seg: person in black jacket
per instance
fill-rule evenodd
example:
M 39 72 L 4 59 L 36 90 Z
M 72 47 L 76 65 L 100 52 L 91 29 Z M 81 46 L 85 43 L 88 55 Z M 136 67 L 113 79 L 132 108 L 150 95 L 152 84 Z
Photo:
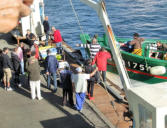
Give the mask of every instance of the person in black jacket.
M 69 67 L 65 67 L 65 69 L 60 71 L 61 85 L 62 83 L 63 93 L 63 106 L 66 105 L 67 99 L 67 94 L 69 98 L 69 102 L 72 108 L 73 106 L 74 108 L 73 95 L 73 90 L 71 78 L 72 73 L 69 69 Z
M 5 90 L 10 91 L 14 90 L 10 87 L 10 82 L 12 75 L 11 71 L 13 68 L 11 62 L 11 61 L 8 55 L 7 55 L 9 50 L 8 49 L 6 46 L 4 49 L 3 47 L 3 52 L 2 56 L 3 64 L 2 62 L 3 67 L 4 77 L 3 78 L 5 89 Z
M 88 81 L 88 88 L 87 86 L 88 96 L 89 100 L 93 100 L 94 99 L 93 95 L 94 85 L 96 80 L 95 75 L 91 77 Z M 90 58 L 89 60 L 88 58 L 87 63 L 85 67 L 85 73 L 89 73 L 88 74 L 92 73 L 95 69 L 91 64 L 92 62 Z
M 4 81 L 3 80 L 3 62 L 2 53 L 3 53 L 1 49 L 0 50 L 0 82 Z
M 17 86 L 21 87 L 19 76 L 20 72 L 20 60 L 17 55 L 17 49 L 19 48 L 14 48 L 12 53 L 11 51 L 11 58 L 13 66 L 13 67 L 15 74 L 14 80 Z
M 48 16 L 45 16 L 45 19 L 43 23 L 44 29 L 44 31 L 46 35 L 46 45 L 48 45 L 49 35 L 50 26 L 48 20 Z

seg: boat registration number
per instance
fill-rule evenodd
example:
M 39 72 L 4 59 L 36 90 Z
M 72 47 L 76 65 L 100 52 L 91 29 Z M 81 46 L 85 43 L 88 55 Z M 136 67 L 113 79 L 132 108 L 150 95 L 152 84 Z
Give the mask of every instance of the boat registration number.
M 136 63 L 137 62 L 128 61 L 124 60 L 125 67 L 127 67 L 131 69 L 136 69 L 142 71 L 149 72 L 151 67 L 152 66 L 147 66 L 146 64 Z

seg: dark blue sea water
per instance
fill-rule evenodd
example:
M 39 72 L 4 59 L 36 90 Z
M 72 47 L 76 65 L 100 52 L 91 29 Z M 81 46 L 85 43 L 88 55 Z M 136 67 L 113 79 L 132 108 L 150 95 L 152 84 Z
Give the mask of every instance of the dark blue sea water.
M 107 8 L 108 13 L 113 30 L 116 36 L 123 37 L 132 37 L 134 32 L 138 32 L 142 36 L 146 38 L 163 39 L 167 39 L 167 0 L 105 0 Z M 44 0 L 45 4 L 45 14 L 49 16 L 50 24 L 55 27 L 61 31 L 63 37 L 69 45 L 75 47 L 75 44 L 81 42 L 79 36 L 81 32 L 74 14 L 70 5 L 69 0 Z M 82 26 L 84 32 L 91 35 L 98 34 L 99 36 L 103 34 L 104 30 L 94 10 L 80 2 L 80 0 L 72 0 Z

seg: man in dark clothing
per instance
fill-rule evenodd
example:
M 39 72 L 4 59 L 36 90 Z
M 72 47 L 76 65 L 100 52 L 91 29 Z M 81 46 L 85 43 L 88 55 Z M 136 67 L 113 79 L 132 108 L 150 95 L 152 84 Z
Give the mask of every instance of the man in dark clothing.
M 26 42 L 30 47 L 34 44 L 34 40 L 36 40 L 33 38 L 36 38 L 34 34 L 30 32 L 29 28 L 27 31 L 26 38 Z
M 53 76 L 54 84 L 54 88 L 53 92 L 56 92 L 57 90 L 57 69 L 59 64 L 55 56 L 53 55 L 51 55 L 51 51 L 49 50 L 47 50 L 48 57 L 47 55 L 46 60 L 46 67 L 47 81 L 47 86 L 50 90 L 50 84 L 51 76 Z
M 46 35 L 46 45 L 48 45 L 49 35 L 50 26 L 48 20 L 48 16 L 46 16 L 44 22 L 43 21 L 44 31 Z
M 14 48 L 14 50 L 15 51 L 11 52 L 11 58 L 13 66 L 13 67 L 15 74 L 14 80 L 17 86 L 21 87 L 19 76 L 20 72 L 20 60 L 17 55 L 17 49 L 19 48 Z
M 91 78 L 86 81 L 88 81 L 88 85 L 87 89 L 88 93 L 88 97 L 91 101 L 92 100 L 94 99 L 93 94 L 95 79 L 96 81 L 95 75 L 91 77 L 89 77 Z M 88 61 L 87 59 L 87 63 L 85 67 L 85 73 L 89 74 L 93 72 L 95 69 L 91 64 L 92 62 L 90 58 Z
M 11 70 L 13 69 L 9 56 L 7 55 L 8 53 L 8 48 L 4 47 L 6 48 L 3 48 L 3 52 L 2 56 L 3 64 L 2 62 L 3 67 L 4 77 L 3 78 L 5 89 L 5 90 L 10 91 L 14 90 L 10 87 L 10 82 L 12 75 Z
M 60 71 L 61 85 L 62 83 L 63 93 L 63 106 L 66 105 L 67 99 L 67 94 L 68 96 L 70 105 L 72 106 L 70 107 L 74 107 L 73 96 L 73 90 L 71 78 L 72 73 L 69 69 L 69 67 L 65 67 L 65 69 Z
M 0 50 L 0 82 L 4 81 L 3 80 L 3 62 L 2 53 L 3 53 L 1 49 Z

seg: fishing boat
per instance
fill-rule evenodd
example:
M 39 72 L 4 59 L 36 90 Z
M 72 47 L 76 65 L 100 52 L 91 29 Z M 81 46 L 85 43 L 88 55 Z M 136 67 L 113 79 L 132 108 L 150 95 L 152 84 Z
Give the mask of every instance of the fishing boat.
M 166 77 L 166 64 L 165 60 L 159 60 L 152 58 L 150 58 L 149 54 L 151 50 L 149 46 L 153 43 L 156 43 L 157 40 L 147 40 L 147 39 L 143 42 L 142 49 L 143 51 L 142 56 L 134 55 L 130 53 L 128 53 L 124 51 L 120 51 L 117 46 L 117 41 L 129 41 L 129 39 L 123 39 L 115 38 L 112 29 L 106 10 L 104 1 L 100 1 L 96 2 L 92 0 L 81 0 L 81 1 L 89 6 L 94 9 L 97 13 L 107 35 L 109 40 L 107 41 L 103 38 L 99 38 L 98 40 L 101 45 L 103 46 L 112 53 L 114 61 L 112 63 L 111 61 L 112 69 L 115 65 L 116 67 L 118 72 L 129 104 L 129 109 L 132 111 L 133 115 L 133 127 L 136 128 L 167 128 L 167 106 L 166 102 L 167 98 L 167 91 L 166 84 L 167 82 L 162 83 L 159 79 L 165 79 Z M 138 85 L 140 86 L 135 86 L 131 83 L 129 78 L 130 72 L 135 73 L 135 72 L 139 74 L 138 72 L 140 72 L 141 78 L 143 74 L 143 81 L 144 83 L 147 77 L 153 80 L 156 79 L 155 82 L 150 82 L 153 84 L 142 84 L 139 80 Z M 84 39 L 82 39 L 83 43 L 87 43 L 87 39 L 91 40 L 89 36 L 84 34 L 84 36 L 83 34 Z M 167 41 L 165 40 L 161 40 L 161 42 L 166 43 Z M 135 68 L 139 66 L 139 69 Z M 156 83 L 157 80 L 160 83 Z M 101 39 L 101 43 L 100 43 L 100 39 Z M 157 51 L 152 50 L 155 52 Z M 150 68 L 147 67 L 150 66 Z M 133 78 L 132 75 L 131 78 Z M 112 77 L 109 78 L 112 79 Z M 161 70 L 163 69 L 164 71 Z
M 158 49 L 156 47 L 156 42 L 159 41 L 163 43 L 167 43 L 167 40 L 166 40 L 147 39 L 142 43 L 142 56 L 141 56 L 127 52 L 122 50 L 120 51 L 125 65 L 128 72 L 129 77 L 132 79 L 144 82 L 144 83 L 153 84 L 157 83 L 166 82 L 167 80 L 167 75 L 166 70 L 167 66 L 167 62 L 166 60 L 162 60 L 155 58 L 151 57 L 151 55 L 152 53 L 157 54 L 160 52 L 164 52 L 162 51 L 158 51 Z M 98 37 L 98 42 L 99 44 L 110 52 L 111 50 L 109 46 L 108 39 L 109 38 L 105 35 L 102 37 Z M 108 61 L 107 71 L 114 73 L 118 73 L 116 68 L 114 60 L 112 58 L 112 61 Z M 91 37 L 87 34 L 82 34 L 81 33 L 80 38 L 83 44 L 87 44 L 86 43 L 91 41 Z M 164 70 L 162 74 L 158 71 L 157 74 L 154 74 L 150 72 L 151 68 L 155 67 L 158 66 L 159 66 L 159 70 Z M 125 43 L 133 39 L 125 38 L 116 38 L 116 41 Z M 89 49 L 85 49 L 88 53 L 89 55 Z M 155 46 L 154 48 L 152 47 Z M 119 46 L 118 47 L 119 49 Z M 166 68 L 163 68 L 164 67 Z

